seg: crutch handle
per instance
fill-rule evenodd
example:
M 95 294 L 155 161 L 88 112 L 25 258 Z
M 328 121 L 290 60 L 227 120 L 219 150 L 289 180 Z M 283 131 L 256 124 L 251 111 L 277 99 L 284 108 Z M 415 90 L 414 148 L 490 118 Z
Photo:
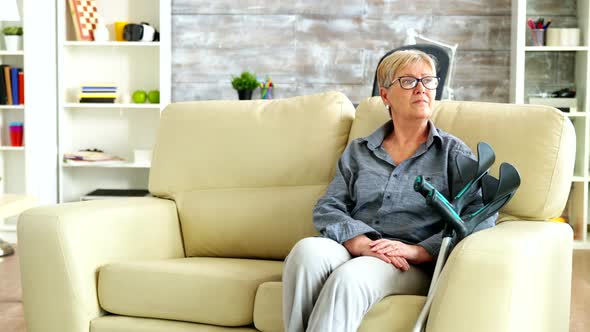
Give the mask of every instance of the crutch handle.
M 421 176 L 417 176 L 414 185 L 414 190 L 424 196 L 428 205 L 433 206 L 441 215 L 448 226 L 455 231 L 459 240 L 460 240 L 467 236 L 467 231 L 463 221 L 445 197 Z

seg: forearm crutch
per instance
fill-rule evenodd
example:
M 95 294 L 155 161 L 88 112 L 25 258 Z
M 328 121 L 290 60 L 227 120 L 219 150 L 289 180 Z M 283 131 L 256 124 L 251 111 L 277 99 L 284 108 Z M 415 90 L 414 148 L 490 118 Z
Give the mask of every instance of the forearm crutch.
M 413 332 L 423 332 L 438 284 L 438 280 L 452 247 L 453 239 L 458 242 L 469 235 L 466 224 L 470 224 L 471 231 L 480 223 L 495 213 L 510 201 L 520 184 L 520 177 L 515 167 L 507 163 L 502 163 L 500 169 L 499 180 L 489 174 L 489 169 L 495 160 L 495 153 L 487 143 L 481 142 L 478 146 L 478 162 L 462 156 L 457 159 L 457 165 L 462 181 L 465 185 L 457 192 L 452 193 L 453 198 L 452 203 L 421 176 L 417 177 L 414 183 L 414 190 L 423 195 L 429 205 L 441 214 L 442 220 L 445 224 L 443 232 L 442 242 L 425 304 L 412 331 Z M 481 188 L 483 206 L 476 211 L 461 217 L 467 205 L 474 199 L 474 195 L 478 195 Z

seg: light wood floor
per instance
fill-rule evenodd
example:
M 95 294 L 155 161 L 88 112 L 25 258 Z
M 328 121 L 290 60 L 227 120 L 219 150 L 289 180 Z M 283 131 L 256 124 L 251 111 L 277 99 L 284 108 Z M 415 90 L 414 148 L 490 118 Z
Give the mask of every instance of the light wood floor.
M 18 257 L 14 256 L 10 256 L 6 257 L 0 257 L 0 331 L 5 332 L 24 332 L 26 331 L 24 322 L 22 304 L 22 297 L 18 261 Z
M 20 281 L 17 256 L 11 256 L 0 258 L 0 331 L 5 332 L 26 332 L 22 309 Z M 586 332 L 590 331 L 590 250 L 575 250 L 573 257 L 573 272 L 570 332 Z

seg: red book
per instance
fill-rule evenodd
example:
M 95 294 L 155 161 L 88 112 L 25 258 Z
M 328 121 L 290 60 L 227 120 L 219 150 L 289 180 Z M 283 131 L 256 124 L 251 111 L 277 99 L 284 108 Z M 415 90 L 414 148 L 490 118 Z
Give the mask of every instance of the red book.
M 24 103 L 24 72 L 21 70 L 19 70 L 18 77 L 18 86 L 19 100 L 20 104 L 24 105 L 25 101 Z

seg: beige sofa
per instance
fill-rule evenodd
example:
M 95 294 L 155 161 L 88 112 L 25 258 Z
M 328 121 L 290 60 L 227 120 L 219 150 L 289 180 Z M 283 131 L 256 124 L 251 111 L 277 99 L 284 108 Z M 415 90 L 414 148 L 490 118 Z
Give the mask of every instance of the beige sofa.
M 155 198 L 144 198 L 70 203 L 32 209 L 20 216 L 18 231 L 25 315 L 27 332 L 134 331 L 201 332 L 208 331 L 281 331 L 281 284 L 282 260 L 297 240 L 316 234 L 312 222 L 312 208 L 331 180 L 338 157 L 351 139 L 368 134 L 389 118 L 379 98 L 368 98 L 356 109 L 341 93 L 329 93 L 271 101 L 203 101 L 172 104 L 163 112 L 148 186 Z M 568 225 L 543 221 L 561 214 L 566 202 L 574 165 L 575 138 L 572 124 L 555 109 L 539 106 L 460 102 L 439 102 L 433 119 L 437 126 L 462 138 L 472 149 L 482 140 L 491 144 L 497 153 L 494 176 L 501 161 L 511 161 L 522 174 L 522 184 L 515 198 L 503 209 L 502 224 L 466 238 L 455 248 L 442 275 L 426 331 L 437 332 L 567 331 L 569 320 L 572 232 Z M 389 296 L 368 311 L 359 331 L 409 331 L 425 299 L 418 296 Z

